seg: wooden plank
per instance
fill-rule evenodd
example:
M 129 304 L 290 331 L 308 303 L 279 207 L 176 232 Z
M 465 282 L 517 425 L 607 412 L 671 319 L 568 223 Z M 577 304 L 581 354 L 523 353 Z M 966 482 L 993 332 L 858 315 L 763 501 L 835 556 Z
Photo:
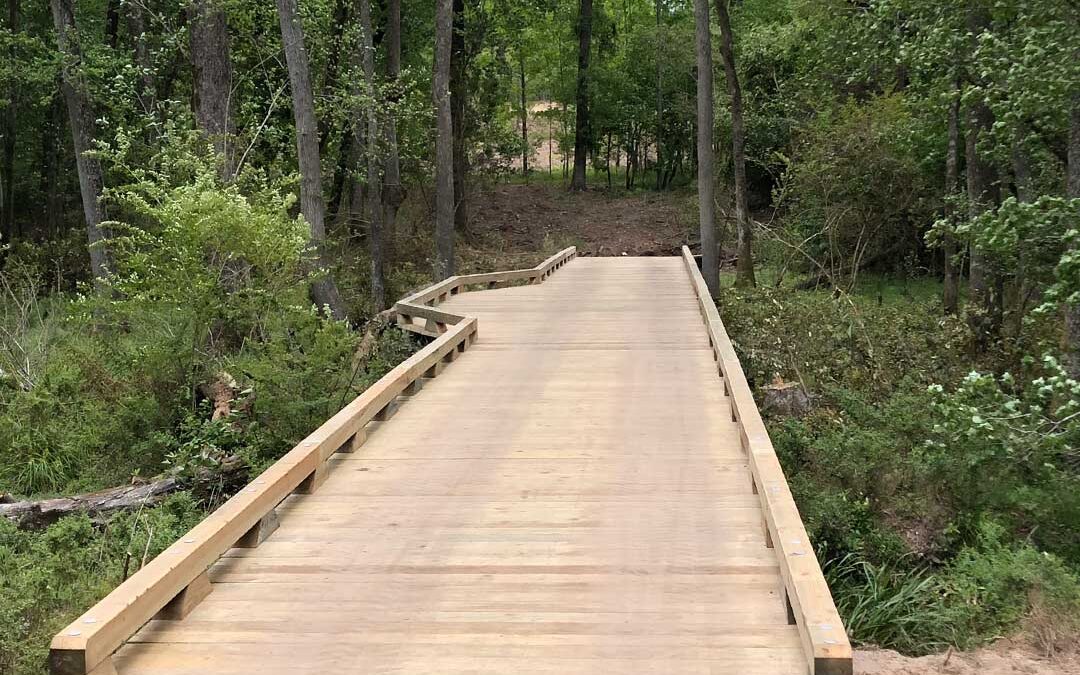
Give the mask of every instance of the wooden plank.
M 770 541 L 776 552 L 784 582 L 812 675 L 849 675 L 853 669 L 851 647 L 804 525 L 736 354 L 690 250 L 683 246 L 683 261 L 693 285 L 726 388 L 729 392 L 734 419 L 740 424 L 742 444 L 749 457 L 755 487 L 760 499 Z

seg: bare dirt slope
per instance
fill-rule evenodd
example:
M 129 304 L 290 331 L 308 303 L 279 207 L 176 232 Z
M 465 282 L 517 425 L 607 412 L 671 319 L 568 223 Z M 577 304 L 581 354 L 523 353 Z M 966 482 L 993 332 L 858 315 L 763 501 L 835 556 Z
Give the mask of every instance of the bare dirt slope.
M 492 246 L 508 253 L 539 250 L 552 245 L 577 245 L 581 255 L 676 255 L 697 229 L 694 205 L 685 193 L 617 192 L 610 194 L 604 189 L 592 189 L 586 193 L 571 194 L 557 184 L 545 183 L 528 185 L 497 185 L 478 192 L 472 200 L 470 228 L 486 247 Z

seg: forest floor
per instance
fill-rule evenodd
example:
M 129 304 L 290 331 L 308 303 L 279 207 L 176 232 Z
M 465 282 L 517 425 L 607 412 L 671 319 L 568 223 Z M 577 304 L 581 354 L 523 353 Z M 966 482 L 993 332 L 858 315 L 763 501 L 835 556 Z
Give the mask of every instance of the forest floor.
M 696 206 L 692 194 L 684 191 L 657 193 L 649 191 L 627 192 L 620 189 L 610 192 L 600 183 L 585 193 L 572 195 L 555 180 L 537 180 L 530 184 L 496 184 L 478 192 L 472 197 L 471 230 L 477 248 L 497 257 L 518 258 L 527 252 L 576 245 L 582 255 L 678 255 L 681 245 L 697 240 Z M 870 647 L 855 650 L 855 671 L 856 675 L 1080 675 L 1080 651 L 1047 658 L 1036 651 L 1026 638 L 1000 640 L 984 648 L 963 652 L 954 651 L 912 658 L 891 650 Z
M 503 184 L 491 186 L 474 197 L 469 228 L 482 247 L 513 253 L 543 249 L 551 242 L 561 245 L 577 245 L 581 255 L 667 256 L 679 254 L 680 247 L 692 238 L 696 239 L 696 211 L 691 196 L 684 192 L 661 193 L 612 191 L 597 187 L 580 194 L 572 194 L 557 184 L 537 181 L 532 184 Z

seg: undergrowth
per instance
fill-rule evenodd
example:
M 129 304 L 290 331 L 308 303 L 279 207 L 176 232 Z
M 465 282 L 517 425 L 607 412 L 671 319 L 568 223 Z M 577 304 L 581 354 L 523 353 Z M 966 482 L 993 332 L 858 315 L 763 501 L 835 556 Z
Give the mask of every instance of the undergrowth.
M 1053 342 L 1037 322 L 1025 322 L 1023 332 L 989 353 L 970 353 L 970 334 L 962 317 L 942 317 L 935 285 L 896 283 L 879 279 L 866 281 L 853 295 L 769 288 L 750 290 L 724 289 L 719 306 L 748 376 L 758 393 L 776 379 L 803 383 L 812 395 L 813 407 L 804 417 L 766 419 L 772 438 L 852 639 L 918 655 L 951 646 L 971 647 L 1024 627 L 1048 653 L 1075 642 L 1080 614 L 1080 474 L 1076 460 L 1080 439 L 1080 384 L 1068 378 L 1052 354 Z M 1017 351 L 1015 344 L 1028 345 L 1027 355 Z

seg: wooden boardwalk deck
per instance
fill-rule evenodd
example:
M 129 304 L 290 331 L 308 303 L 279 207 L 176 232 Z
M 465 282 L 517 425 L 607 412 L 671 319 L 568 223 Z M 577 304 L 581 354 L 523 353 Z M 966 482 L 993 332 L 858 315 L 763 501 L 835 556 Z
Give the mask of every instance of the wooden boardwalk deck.
M 691 279 L 681 258 L 578 258 L 539 284 L 449 295 L 438 310 L 478 319 L 479 338 L 436 378 L 422 380 L 391 420 L 371 423 L 366 440 L 352 454 L 334 454 L 316 492 L 289 496 L 275 509 L 281 526 L 255 548 L 230 548 L 208 571 L 213 590 L 179 620 L 154 619 L 133 634 L 105 666 L 125 675 L 328 673 L 405 674 L 806 674 L 816 667 L 806 648 L 806 627 L 790 622 L 781 560 L 770 544 L 739 422 L 735 422 Z M 842 659 L 816 672 L 845 672 Z

